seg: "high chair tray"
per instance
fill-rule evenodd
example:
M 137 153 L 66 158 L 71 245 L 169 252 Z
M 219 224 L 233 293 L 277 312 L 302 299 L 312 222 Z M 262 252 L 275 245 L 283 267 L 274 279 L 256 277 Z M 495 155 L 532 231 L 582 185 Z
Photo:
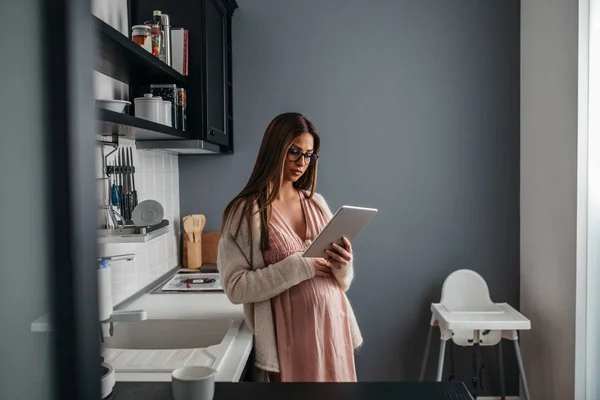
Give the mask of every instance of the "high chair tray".
M 442 303 L 432 303 L 431 308 L 434 319 L 438 321 L 440 325 L 452 330 L 527 330 L 531 329 L 531 324 L 529 319 L 528 319 L 507 303 L 495 303 L 497 309 L 492 310 L 488 308 L 480 310 L 454 311 L 450 311 Z

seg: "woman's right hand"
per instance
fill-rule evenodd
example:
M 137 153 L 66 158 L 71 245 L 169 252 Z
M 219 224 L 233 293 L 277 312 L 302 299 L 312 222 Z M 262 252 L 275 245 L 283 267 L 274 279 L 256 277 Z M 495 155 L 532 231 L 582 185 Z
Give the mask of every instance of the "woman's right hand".
M 333 275 L 331 262 L 330 264 L 326 259 L 322 258 L 314 258 L 316 259 L 312 259 L 313 266 L 315 271 L 315 276 L 326 277 L 332 277 Z

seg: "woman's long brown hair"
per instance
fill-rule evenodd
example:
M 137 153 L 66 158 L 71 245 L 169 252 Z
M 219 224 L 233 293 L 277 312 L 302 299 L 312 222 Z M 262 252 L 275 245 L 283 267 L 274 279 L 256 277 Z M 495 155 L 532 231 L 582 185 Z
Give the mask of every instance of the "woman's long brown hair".
M 261 250 L 269 249 L 268 222 L 272 202 L 277 198 L 283 177 L 283 167 L 287 160 L 287 154 L 294 141 L 304 133 L 310 133 L 314 139 L 314 153 L 318 154 L 320 147 L 320 138 L 313 123 L 300 113 L 289 112 L 278 115 L 267 125 L 253 171 L 246 185 L 238 195 L 229 203 L 224 212 L 222 222 L 223 229 L 241 204 L 245 204 L 241 215 L 247 218 L 249 231 L 252 229 L 251 221 L 254 204 L 257 204 L 260 217 Z M 310 190 L 309 198 L 315 193 L 318 160 L 315 164 L 309 165 L 305 173 L 293 184 L 296 189 L 305 191 Z M 239 230 L 239 224 L 235 232 L 236 237 Z

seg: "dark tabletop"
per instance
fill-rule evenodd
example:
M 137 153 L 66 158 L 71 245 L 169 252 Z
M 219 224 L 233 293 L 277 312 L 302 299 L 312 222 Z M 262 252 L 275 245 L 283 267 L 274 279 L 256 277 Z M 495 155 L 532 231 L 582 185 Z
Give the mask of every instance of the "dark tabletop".
M 456 381 L 452 382 L 370 382 L 348 383 L 228 383 L 216 382 L 214 400 L 234 399 L 239 400 L 343 400 L 451 400 L 474 400 L 463 383 Z M 106 400 L 172 400 L 171 387 L 171 382 L 117 382 L 111 396 Z

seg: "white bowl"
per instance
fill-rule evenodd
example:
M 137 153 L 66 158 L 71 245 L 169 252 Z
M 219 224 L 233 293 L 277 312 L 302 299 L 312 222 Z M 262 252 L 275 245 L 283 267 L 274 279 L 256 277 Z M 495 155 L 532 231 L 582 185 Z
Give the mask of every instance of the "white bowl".
M 131 104 L 131 102 L 123 100 L 105 99 L 96 99 L 95 102 L 97 107 L 120 113 L 124 111 L 126 106 Z

